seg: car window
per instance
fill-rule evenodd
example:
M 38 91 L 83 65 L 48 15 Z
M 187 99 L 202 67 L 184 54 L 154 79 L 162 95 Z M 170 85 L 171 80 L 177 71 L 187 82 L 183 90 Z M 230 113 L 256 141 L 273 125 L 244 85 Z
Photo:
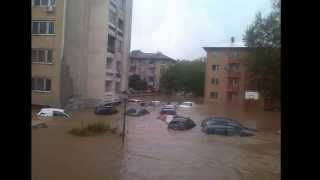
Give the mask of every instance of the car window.
M 53 111 L 53 116 L 66 116 L 64 113 L 57 111 Z

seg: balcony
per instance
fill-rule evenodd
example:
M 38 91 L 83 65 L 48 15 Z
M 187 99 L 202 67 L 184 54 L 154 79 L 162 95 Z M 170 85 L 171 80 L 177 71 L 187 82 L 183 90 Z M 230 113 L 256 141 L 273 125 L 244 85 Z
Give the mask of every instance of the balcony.
M 240 78 L 241 74 L 240 71 L 227 71 L 227 76 L 230 78 Z
M 228 85 L 227 87 L 227 91 L 230 92 L 238 92 L 240 88 L 239 89 L 239 85 Z

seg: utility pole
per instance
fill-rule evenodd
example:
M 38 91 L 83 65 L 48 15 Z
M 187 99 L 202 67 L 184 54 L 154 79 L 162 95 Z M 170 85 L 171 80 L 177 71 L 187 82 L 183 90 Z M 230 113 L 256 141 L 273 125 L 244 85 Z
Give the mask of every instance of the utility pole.
M 126 125 L 125 127 L 126 123 L 126 108 L 127 100 L 128 99 L 124 98 L 124 104 L 123 117 L 123 121 L 122 136 L 122 142 L 124 145 L 125 135 L 125 131 L 126 133 L 125 129 Z

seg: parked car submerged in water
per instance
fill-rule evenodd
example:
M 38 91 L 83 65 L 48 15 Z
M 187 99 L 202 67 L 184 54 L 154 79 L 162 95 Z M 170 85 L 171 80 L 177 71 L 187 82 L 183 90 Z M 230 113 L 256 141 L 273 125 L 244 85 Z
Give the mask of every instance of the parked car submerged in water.
M 241 136 L 254 136 L 253 131 L 255 131 L 254 129 L 246 128 L 236 121 L 232 119 L 224 117 L 212 117 L 202 121 L 201 125 L 202 131 L 203 132 L 207 134 L 214 134 L 230 136 L 238 135 Z
M 40 117 L 51 117 L 56 116 L 65 117 L 69 118 L 69 114 L 66 113 L 64 109 L 52 108 L 43 108 L 36 114 Z
M 182 102 L 179 106 L 179 107 L 184 108 L 188 108 L 192 107 L 193 103 L 191 102 Z
M 168 127 L 168 129 L 179 130 L 187 130 L 192 128 L 196 126 L 196 125 L 192 120 L 192 119 L 186 117 L 176 116 L 169 122 Z
M 162 108 L 160 112 L 160 115 L 165 115 L 163 114 L 168 115 L 176 115 L 176 110 L 172 108 Z
M 112 105 L 111 104 L 107 104 L 105 105 L 101 105 L 96 107 L 95 110 L 95 114 L 99 114 L 108 115 L 114 114 L 118 112 L 116 108 Z
M 151 113 L 145 109 L 137 109 L 131 108 L 127 110 L 126 113 L 128 116 L 141 116 Z

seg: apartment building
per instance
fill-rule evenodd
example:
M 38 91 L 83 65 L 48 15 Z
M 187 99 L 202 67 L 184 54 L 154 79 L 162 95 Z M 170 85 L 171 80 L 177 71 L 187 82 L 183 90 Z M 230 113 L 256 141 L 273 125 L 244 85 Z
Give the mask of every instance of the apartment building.
M 129 76 L 135 74 L 139 75 L 141 79 L 143 79 L 147 82 L 148 88 L 152 89 L 159 90 L 160 86 L 160 80 L 161 76 L 166 70 L 169 66 L 175 62 L 175 60 L 165 55 L 160 52 L 154 53 L 145 53 L 139 50 L 135 50 L 131 52 L 130 57 L 131 61 L 130 62 Z
M 205 102 L 214 102 L 229 103 L 240 104 L 245 103 L 245 93 L 251 91 L 255 91 L 253 87 L 248 83 L 246 76 L 246 69 L 244 64 L 250 52 L 250 49 L 245 47 L 203 47 L 207 53 L 207 57 L 205 73 L 205 81 L 204 96 Z
M 32 88 L 32 104 L 48 105 L 53 106 L 65 106 L 71 104 L 78 107 L 89 106 L 94 106 L 101 103 L 111 102 L 119 99 L 119 93 L 127 88 L 129 54 L 131 34 L 132 0 L 47 0 L 33 0 L 32 17 L 33 25 L 38 20 L 49 21 L 47 25 L 49 34 L 52 26 L 49 22 L 54 21 L 54 35 L 39 36 L 47 40 L 40 39 L 38 35 L 32 34 L 32 48 L 36 50 L 54 46 L 50 65 L 41 63 L 32 63 L 32 78 L 38 77 L 39 72 L 47 73 L 52 72 L 48 75 L 45 74 L 43 82 L 45 91 Z M 45 58 L 49 57 L 50 62 L 51 52 L 45 51 Z M 38 11 L 43 12 L 39 18 Z M 51 83 L 48 89 L 47 82 Z M 46 1 L 51 3 L 46 5 Z M 36 84 L 41 81 L 36 80 Z M 51 13 L 47 12 L 53 9 Z
M 59 106 L 61 102 L 60 99 L 61 93 L 60 88 L 61 80 L 61 62 L 63 54 L 64 32 L 64 24 L 66 3 L 65 0 L 32 0 L 32 55 L 31 59 L 32 65 L 32 104 L 43 105 L 48 105 Z

